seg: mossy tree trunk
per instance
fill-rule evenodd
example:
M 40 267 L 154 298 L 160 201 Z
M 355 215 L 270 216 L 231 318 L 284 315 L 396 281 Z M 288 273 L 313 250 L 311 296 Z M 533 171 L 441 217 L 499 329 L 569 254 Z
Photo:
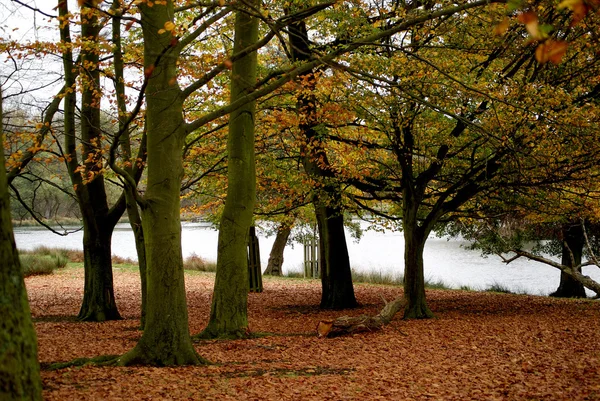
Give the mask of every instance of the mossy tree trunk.
M 154 3 L 152 7 L 144 3 L 140 5 L 144 43 L 144 66 L 148 80 L 146 95 L 147 169 L 147 189 L 142 211 L 147 267 L 147 296 L 145 328 L 143 334 L 135 348 L 124 355 L 117 361 L 121 365 L 138 364 L 164 366 L 198 364 L 205 361 L 195 353 L 189 333 L 181 244 L 180 201 L 180 187 L 183 173 L 182 150 L 185 134 L 183 115 L 183 97 L 177 82 L 177 61 L 180 51 L 170 34 L 160 34 L 158 29 L 173 21 L 174 10 L 172 0 L 164 4 Z
M 254 145 L 255 102 L 251 102 L 230 114 L 227 149 L 228 155 L 228 186 L 225 204 L 219 228 L 217 267 L 209 324 L 200 335 L 205 338 L 230 337 L 244 337 L 248 331 L 247 300 L 249 287 L 248 278 L 248 255 L 247 250 L 249 230 L 252 222 L 256 193 Z M 246 95 L 252 88 L 256 81 L 257 55 L 255 51 L 233 62 L 231 77 L 231 103 Z M 237 10 L 235 24 L 234 54 L 254 44 L 258 37 L 258 19 L 242 10 Z M 248 6 L 259 7 L 259 0 L 248 1 Z
M 64 121 L 66 162 L 70 177 L 73 184 L 82 216 L 84 235 L 83 245 L 84 251 L 84 269 L 85 275 L 84 296 L 78 318 L 87 321 L 102 321 L 120 318 L 114 295 L 111 256 L 111 238 L 115 225 L 125 209 L 122 201 L 109 210 L 102 171 L 103 163 L 101 156 L 102 138 L 100 127 L 100 112 L 98 56 L 97 46 L 100 27 L 94 13 L 84 12 L 87 17 L 82 20 L 82 36 L 85 40 L 82 46 L 81 57 L 84 74 L 81 74 L 82 96 L 80 130 L 85 164 L 82 172 L 78 160 L 75 118 L 76 96 L 74 91 L 68 91 L 64 97 Z M 72 53 L 69 46 L 64 46 L 63 58 L 66 88 L 75 88 L 76 74 Z M 62 43 L 71 43 L 69 24 L 63 24 L 60 30 Z M 59 14 L 64 17 L 69 14 L 67 2 L 59 1 Z M 82 11 L 86 9 L 84 4 Z
M 32 322 L 23 275 L 15 244 L 11 219 L 4 154 L 0 151 L 0 209 L 0 360 L 0 399 L 9 401 L 16 400 L 41 400 L 41 383 L 37 353 L 37 345 L 36 334 Z M 0 121 L 2 121 L 2 93 L 0 88 Z M 0 144 L 3 144 L 3 126 L 0 130 Z
M 284 251 L 291 232 L 291 225 L 282 222 L 278 227 L 275 239 L 271 249 L 267 267 L 264 273 L 265 275 L 282 276 L 282 266 L 284 259 Z
M 581 266 L 584 245 L 585 241 L 584 229 L 582 223 L 573 222 L 569 223 L 565 223 L 562 228 L 562 235 L 563 239 L 561 263 L 562 265 L 574 268 L 581 274 Z M 549 295 L 556 297 L 571 298 L 586 298 L 585 288 L 581 282 L 577 280 L 572 276 L 564 272 L 561 272 L 559 288 Z
M 328 309 L 340 309 L 357 307 L 357 303 L 353 288 L 350 264 L 344 229 L 343 210 L 341 203 L 340 187 L 335 181 L 332 172 L 328 171 L 329 162 L 318 131 L 320 126 L 317 115 L 316 99 L 311 92 L 316 84 L 313 70 L 299 78 L 310 87 L 301 89 L 302 94 L 298 96 L 298 112 L 301 117 L 299 127 L 305 137 L 306 145 L 302 151 L 306 155 L 301 159 L 306 173 L 323 185 L 314 195 L 313 202 L 317 219 L 319 235 L 319 248 L 321 263 L 319 267 L 321 274 L 322 289 L 321 308 Z M 305 61 L 310 59 L 312 52 L 310 46 L 305 21 L 289 24 L 289 34 L 293 61 Z
M 112 28 L 113 50 L 113 64 L 115 72 L 115 90 L 119 115 L 119 130 L 121 134 L 118 140 L 121 148 L 123 160 L 131 162 L 124 164 L 123 168 L 128 175 L 134 178 L 135 183 L 140 178 L 143 168 L 141 163 L 133 163 L 132 154 L 128 123 L 128 116 L 126 102 L 124 71 L 124 64 L 121 40 L 121 19 L 122 9 L 120 0 L 114 0 L 111 7 L 113 14 Z M 141 215 L 135 197 L 136 188 L 126 179 L 124 194 L 129 222 L 133 232 L 134 236 L 141 282 L 141 308 L 140 327 L 144 329 L 147 298 L 146 277 L 146 265 L 145 246 Z M 145 147 L 146 141 L 144 133 L 138 154 L 138 160 L 145 161 L 146 155 Z

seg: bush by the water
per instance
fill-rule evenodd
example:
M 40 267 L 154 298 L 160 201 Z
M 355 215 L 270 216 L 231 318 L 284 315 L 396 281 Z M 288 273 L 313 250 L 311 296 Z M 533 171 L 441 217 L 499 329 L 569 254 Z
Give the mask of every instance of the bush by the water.
M 39 247 L 31 251 L 26 251 L 20 252 L 20 261 L 25 277 L 36 275 L 51 274 L 56 269 L 65 267 L 69 260 L 65 250 L 57 249 L 53 249 L 45 247 Z

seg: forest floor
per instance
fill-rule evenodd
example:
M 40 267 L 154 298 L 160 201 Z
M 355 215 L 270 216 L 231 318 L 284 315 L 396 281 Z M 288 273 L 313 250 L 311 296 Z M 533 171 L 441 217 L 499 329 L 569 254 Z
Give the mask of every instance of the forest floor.
M 83 291 L 83 271 L 80 265 L 59 270 L 48 276 L 35 276 L 26 279 L 32 313 L 37 331 L 43 383 L 43 395 L 46 400 L 457 400 L 600 400 L 600 301 L 551 299 L 546 297 L 446 290 L 429 290 L 427 296 L 436 319 L 403 321 L 399 315 L 384 330 L 334 338 L 316 338 L 315 329 L 318 321 L 343 315 L 376 314 L 382 308 L 382 296 L 389 301 L 402 294 L 396 286 L 354 285 L 361 308 L 343 311 L 319 311 L 320 282 L 315 280 L 264 278 L 264 293 L 249 295 L 249 320 L 251 331 L 275 333 L 263 338 L 228 341 L 202 341 L 195 343 L 198 353 L 215 364 L 207 366 L 167 368 L 86 366 L 49 370 L 47 364 L 85 357 L 123 353 L 134 347 L 141 335 L 139 329 L 139 277 L 133 268 L 115 268 L 115 287 L 117 302 L 124 320 L 101 323 L 83 323 L 75 321 Z M 208 322 L 214 274 L 189 272 L 186 277 L 191 334 L 199 333 Z

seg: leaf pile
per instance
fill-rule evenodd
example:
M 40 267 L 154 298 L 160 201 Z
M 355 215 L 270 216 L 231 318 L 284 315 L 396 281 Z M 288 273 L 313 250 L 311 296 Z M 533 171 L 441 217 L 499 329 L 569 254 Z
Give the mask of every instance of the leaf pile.
M 42 371 L 44 398 L 48 400 L 149 400 L 153 399 L 178 400 L 372 400 L 380 399 L 459 400 L 600 400 L 600 305 L 598 301 L 549 299 L 544 297 L 456 291 L 433 290 L 428 292 L 429 304 L 438 319 L 402 322 L 399 315 L 380 331 L 330 339 L 318 339 L 314 331 L 317 322 L 344 315 L 377 314 L 382 306 L 381 296 L 390 300 L 402 293 L 399 288 L 390 286 L 356 285 L 356 294 L 363 307 L 349 311 L 320 311 L 317 306 L 320 299 L 320 283 L 316 281 L 265 278 L 265 293 L 249 295 L 250 329 L 256 333 L 267 332 L 275 334 L 255 339 L 228 341 L 203 341 L 196 343 L 197 351 L 216 364 L 210 366 L 169 368 L 133 367 L 126 368 L 87 366 Z M 141 334 L 138 327 L 140 301 L 138 276 L 134 271 L 115 269 L 115 289 L 119 308 L 124 320 L 104 323 L 81 323 L 73 320 L 79 309 L 83 288 L 83 269 L 66 268 L 50 276 L 28 278 L 26 282 L 39 341 L 39 357 L 42 365 L 107 354 L 121 354 L 134 347 Z M 214 275 L 194 272 L 186 276 L 191 334 L 199 333 L 207 323 Z

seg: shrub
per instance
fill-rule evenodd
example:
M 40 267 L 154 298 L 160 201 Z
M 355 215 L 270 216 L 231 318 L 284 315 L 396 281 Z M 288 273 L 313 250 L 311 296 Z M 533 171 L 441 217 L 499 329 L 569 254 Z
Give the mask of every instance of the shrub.
M 52 274 L 55 268 L 64 267 L 59 265 L 63 262 L 63 259 L 59 260 L 53 256 L 48 255 L 24 254 L 19 256 L 23 272 L 25 277 L 36 275 Z M 66 260 L 65 263 L 66 266 Z
M 69 261 L 74 262 L 78 262 L 83 261 L 83 252 L 77 250 L 62 248 L 52 248 L 45 246 L 39 246 L 31 250 L 21 250 L 18 252 L 22 255 L 31 255 L 46 256 L 50 256 L 56 259 L 58 268 L 64 268 Z
M 127 258 L 115 255 L 112 255 L 111 259 L 113 264 L 130 264 L 137 265 L 137 261 L 136 261 L 131 258 Z
M 206 272 L 216 272 L 216 263 L 207 261 L 203 258 L 195 254 L 191 254 L 189 257 L 184 260 L 184 270 L 190 270 Z

